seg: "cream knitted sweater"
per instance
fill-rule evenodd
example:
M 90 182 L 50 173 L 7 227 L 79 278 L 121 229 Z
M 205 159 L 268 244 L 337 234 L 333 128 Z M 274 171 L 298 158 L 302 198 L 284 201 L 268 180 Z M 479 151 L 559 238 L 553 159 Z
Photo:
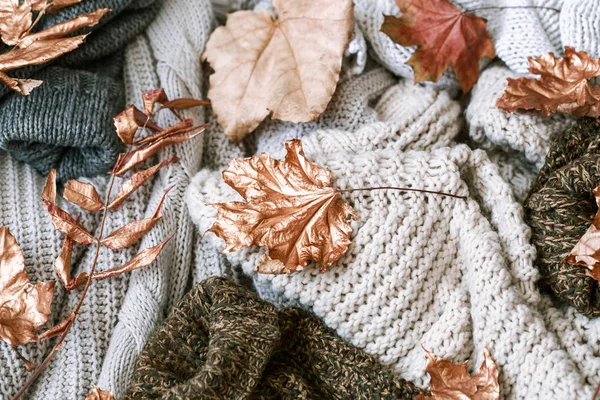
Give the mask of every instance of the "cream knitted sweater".
M 187 194 L 189 210 L 202 236 L 217 216 L 215 210 L 206 204 L 240 199 L 236 192 L 223 183 L 220 172 L 232 158 L 265 151 L 282 157 L 283 141 L 300 136 L 309 159 L 333 171 L 336 187 L 407 186 L 467 195 L 468 201 L 392 191 L 346 194 L 345 198 L 357 211 L 360 220 L 353 222 L 352 243 L 347 253 L 324 274 L 311 267 L 290 276 L 257 275 L 254 270 L 264 249 L 250 248 L 223 255 L 224 242 L 211 233 L 197 239 L 195 281 L 217 274 L 253 284 L 262 297 L 283 305 L 298 305 L 313 311 L 342 337 L 376 355 L 403 376 L 425 387 L 428 383 L 422 347 L 458 362 L 471 358 L 478 365 L 483 347 L 488 345 L 499 367 L 502 399 L 589 399 L 600 379 L 600 323 L 575 313 L 572 308 L 558 308 L 536 288 L 537 271 L 533 265 L 535 254 L 518 200 L 523 199 L 544 157 L 550 136 L 572 123 L 566 116 L 543 118 L 533 114 L 508 114 L 496 109 L 494 102 L 503 88 L 503 79 L 520 71 L 526 57 L 574 43 L 593 53 L 598 46 L 600 35 L 590 32 L 598 16 L 588 12 L 584 19 L 579 13 L 598 0 L 559 2 L 554 6 L 563 8 L 561 15 L 524 11 L 513 19 L 507 11 L 488 17 L 499 56 L 503 62 L 483 68 L 480 80 L 468 101 L 453 100 L 452 76 L 438 85 L 413 85 L 402 64 L 410 50 L 389 43 L 379 32 L 378 14 L 394 13 L 392 0 L 356 1 L 356 21 L 373 57 L 394 74 L 407 77 L 398 82 L 382 69 L 370 66 L 365 73 L 342 80 L 327 111 L 314 123 L 297 125 L 269 120 L 239 146 L 230 144 L 214 122 L 206 138 L 203 169 L 193 180 Z M 534 37 L 507 36 L 519 24 Z M 564 20 L 580 24 L 580 28 L 561 29 Z M 461 144 L 463 128 L 474 150 Z M 462 7 L 472 8 L 480 5 L 459 2 Z
M 180 161 L 161 170 L 156 178 L 131 197 L 120 210 L 110 215 L 105 229 L 109 232 L 133 220 L 146 218 L 153 212 L 160 197 L 167 187 L 175 185 L 163 207 L 163 219 L 152 232 L 131 249 L 118 253 L 102 250 L 98 264 L 99 271 L 115 267 L 127 261 L 141 249 L 157 244 L 171 234 L 176 234 L 156 262 L 150 266 L 126 276 L 94 282 L 75 325 L 51 364 L 30 391 L 29 399 L 84 399 L 93 383 L 107 390 L 113 390 L 118 399 L 123 396 L 127 388 L 136 358 L 148 336 L 165 314 L 185 293 L 192 264 L 194 233 L 182 196 L 190 179 L 198 169 L 202 153 L 202 139 L 197 139 L 160 152 L 160 160 L 177 155 Z M 199 58 L 212 27 L 212 11 L 208 0 L 166 0 L 159 14 L 146 33 L 137 38 L 127 49 L 125 78 L 128 103 L 139 103 L 141 92 L 163 86 L 171 97 L 201 97 L 202 74 Z M 60 251 L 62 235 L 55 231 L 40 201 L 40 194 L 46 179 L 29 166 L 11 159 L 8 154 L 0 151 L 0 225 L 8 226 L 22 247 L 29 276 L 35 282 L 54 278 L 53 263 Z M 28 375 L 23 365 L 6 344 L 0 342 L 0 399 L 7 400 L 22 386 Z M 58 322 L 72 310 L 81 292 L 75 291 L 67 294 L 57 285 L 50 324 Z M 89 270 L 93 254 L 92 248 L 77 247 L 73 257 L 73 271 Z M 39 363 L 53 341 L 25 346 L 23 352 L 27 358 Z M 97 230 L 99 220 L 96 216 L 84 213 L 82 223 L 92 231 Z M 196 109 L 185 114 L 199 123 L 204 121 L 204 110 Z M 104 192 L 107 178 L 101 176 L 92 181 Z M 161 120 L 165 125 L 174 121 Z

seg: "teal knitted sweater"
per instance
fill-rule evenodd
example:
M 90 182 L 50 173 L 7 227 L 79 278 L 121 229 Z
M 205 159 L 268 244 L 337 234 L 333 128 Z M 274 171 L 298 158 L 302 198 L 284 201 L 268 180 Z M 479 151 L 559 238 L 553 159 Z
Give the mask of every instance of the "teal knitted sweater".
M 0 147 L 17 159 L 30 164 L 43 174 L 47 174 L 51 168 L 56 168 L 59 180 L 103 174 L 112 167 L 121 148 L 112 123 L 112 118 L 125 107 L 124 86 L 122 79 L 123 49 L 132 38 L 143 31 L 156 15 L 161 0 L 84 0 L 79 4 L 62 10 L 56 14 L 48 14 L 42 18 L 39 29 L 44 29 L 83 13 L 91 12 L 100 8 L 112 9 L 93 30 L 81 47 L 49 64 L 11 71 L 9 75 L 20 78 L 26 77 L 45 81 L 41 86 L 33 90 L 29 96 L 22 96 L 9 90 L 6 86 L 0 85 Z M 0 54 L 8 49 L 0 43 Z

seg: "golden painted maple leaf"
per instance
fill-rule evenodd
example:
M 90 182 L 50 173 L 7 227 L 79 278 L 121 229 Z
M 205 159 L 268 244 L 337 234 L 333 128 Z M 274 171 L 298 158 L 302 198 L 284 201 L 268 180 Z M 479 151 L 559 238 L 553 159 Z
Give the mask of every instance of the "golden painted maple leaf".
M 463 12 L 447 0 L 395 0 L 402 14 L 400 18 L 386 15 L 381 30 L 395 42 L 403 46 L 417 46 L 416 50 L 407 63 L 413 68 L 415 82 L 426 81 L 438 81 L 444 71 L 452 66 L 458 78 L 461 88 L 464 93 L 468 92 L 477 81 L 479 73 L 479 60 L 484 57 L 492 59 L 495 55 L 492 41 L 486 29 L 486 19 Z
M 518 109 L 533 109 L 541 111 L 546 116 L 554 112 L 564 112 L 579 116 L 600 117 L 600 86 L 591 85 L 589 80 L 600 75 L 600 59 L 592 59 L 590 55 L 583 51 L 576 52 L 573 47 L 565 47 L 565 58 L 558 58 L 552 53 L 548 53 L 535 59 L 529 58 L 529 71 L 533 74 L 539 75 L 540 79 L 522 77 L 517 79 L 507 78 L 508 84 L 501 98 L 497 99 L 497 106 L 505 111 L 513 112 Z
M 292 140 L 285 143 L 287 153 L 284 161 L 276 160 L 265 153 L 250 158 L 233 160 L 223 174 L 224 181 L 235 189 L 248 202 L 233 202 L 214 204 L 218 212 L 218 218 L 209 230 L 227 242 L 225 252 L 235 251 L 244 247 L 255 245 L 267 247 L 270 251 L 256 270 L 262 273 L 291 273 L 303 268 L 309 260 L 320 262 L 322 272 L 340 257 L 349 248 L 351 228 L 348 219 L 355 216 L 352 207 L 340 199 L 340 192 L 332 187 L 332 172 L 308 161 L 305 157 L 300 140 Z

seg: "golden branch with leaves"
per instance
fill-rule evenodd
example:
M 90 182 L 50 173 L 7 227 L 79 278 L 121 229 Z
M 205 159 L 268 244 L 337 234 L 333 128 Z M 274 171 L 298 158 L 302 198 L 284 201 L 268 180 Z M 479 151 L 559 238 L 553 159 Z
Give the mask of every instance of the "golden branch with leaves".
M 205 101 L 189 99 L 178 99 L 170 101 L 162 88 L 143 94 L 144 112 L 132 106 L 116 116 L 114 120 L 118 135 L 124 143 L 132 145 L 131 150 L 121 154 L 114 166 L 105 199 L 101 199 L 94 185 L 74 180 L 67 181 L 62 198 L 88 212 L 103 212 L 98 236 L 94 236 L 74 217 L 57 205 L 56 173 L 53 169 L 48 176 L 41 198 L 56 229 L 66 234 L 60 254 L 55 263 L 55 269 L 59 282 L 69 291 L 83 287 L 79 302 L 66 319 L 38 335 L 38 331 L 47 323 L 56 281 L 45 282 L 32 285 L 25 270 L 24 258 L 18 243 L 6 227 L 0 227 L 0 302 L 2 309 L 0 316 L 0 339 L 13 347 L 28 369 L 32 370 L 37 367 L 23 356 L 16 347 L 60 336 L 54 347 L 13 399 L 19 399 L 37 378 L 60 348 L 66 336 L 75 322 L 93 280 L 109 278 L 147 266 L 155 260 L 173 235 L 155 246 L 143 250 L 125 264 L 102 272 L 95 272 L 101 247 L 117 250 L 132 246 L 155 226 L 162 219 L 161 208 L 172 186 L 166 190 L 150 218 L 131 222 L 109 234 L 105 235 L 104 226 L 109 213 L 121 207 L 125 200 L 161 169 L 178 160 L 173 157 L 151 167 L 134 173 L 121 184 L 115 196 L 111 199 L 116 177 L 120 177 L 154 155 L 160 150 L 170 145 L 187 141 L 199 136 L 205 129 L 205 125 L 194 126 L 192 119 L 183 119 L 176 110 L 211 104 Z M 75 243 L 82 245 L 95 245 L 94 256 L 89 272 L 82 272 L 73 278 L 71 274 L 71 257 Z M 168 110 L 179 119 L 178 123 L 163 129 L 152 120 L 160 110 Z M 152 131 L 142 139 L 134 141 L 136 134 L 148 130 Z M 155 111 L 157 105 L 161 106 Z

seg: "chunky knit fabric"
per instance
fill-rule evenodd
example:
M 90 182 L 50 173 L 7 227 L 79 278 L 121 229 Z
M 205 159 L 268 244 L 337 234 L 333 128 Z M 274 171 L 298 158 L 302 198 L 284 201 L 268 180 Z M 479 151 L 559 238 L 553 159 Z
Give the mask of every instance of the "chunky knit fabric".
M 270 399 L 279 398 L 302 399 L 411 399 L 421 391 L 384 367 L 370 355 L 339 338 L 312 314 L 298 308 L 284 308 L 279 310 L 243 287 L 221 278 L 209 278 L 194 288 L 174 310 L 144 348 L 137 362 L 132 387 L 126 399 L 179 399 L 183 400 L 202 399 Z
M 202 139 L 196 139 L 162 151 L 155 162 L 176 156 L 181 160 L 162 169 L 153 180 L 136 192 L 117 212 L 111 213 L 107 221 L 106 232 L 111 232 L 131 221 L 150 217 L 165 189 L 175 184 L 164 203 L 162 221 L 138 243 L 125 251 L 113 252 L 102 248 L 98 263 L 99 271 L 119 266 L 129 260 L 141 249 L 156 245 L 174 233 L 174 237 L 157 260 L 149 267 L 124 276 L 94 282 L 75 325 L 51 364 L 30 391 L 28 399 L 84 399 L 93 383 L 114 392 L 117 398 L 123 398 L 133 371 L 134 363 L 148 336 L 170 308 L 182 298 L 186 290 L 192 264 L 194 233 L 183 199 L 185 189 L 191 177 L 198 169 L 202 151 Z M 140 104 L 140 93 L 162 86 L 171 97 L 187 97 L 200 98 L 203 79 L 199 58 L 212 27 L 212 13 L 209 1 L 167 0 L 147 32 L 128 46 L 125 57 L 125 86 L 128 103 Z M 53 279 L 54 262 L 59 253 L 63 235 L 55 231 L 40 200 L 45 178 L 30 166 L 16 160 L 7 153 L 0 150 L 0 225 L 9 227 L 21 245 L 25 256 L 27 273 L 34 282 Z M 5 343 L 0 343 L 0 399 L 7 400 L 23 385 L 28 374 L 22 363 Z M 72 310 L 80 295 L 80 291 L 67 293 L 57 284 L 49 326 L 60 321 Z M 73 273 L 89 270 L 94 254 L 93 248 L 76 245 L 73 257 Z M 24 346 L 21 352 L 38 364 L 55 341 Z M 81 221 L 91 231 L 96 232 L 100 223 L 98 216 L 83 212 Z M 182 113 L 200 123 L 204 121 L 204 109 L 198 108 Z M 92 179 L 103 197 L 106 189 L 107 176 Z M 166 126 L 176 121 L 166 113 L 159 115 L 159 124 Z M 61 204 L 76 216 L 81 209 Z
M 122 78 L 123 48 L 152 21 L 160 5 L 160 1 L 150 0 L 86 0 L 77 5 L 63 9 L 59 13 L 46 15 L 41 21 L 40 28 L 47 28 L 77 15 L 101 8 L 111 8 L 111 12 L 105 16 L 97 26 L 91 28 L 92 33 L 80 48 L 47 65 L 37 66 L 10 72 L 11 76 L 32 78 L 44 81 L 43 85 L 35 89 L 26 97 L 9 91 L 4 85 L 0 85 L 0 148 L 9 152 L 17 159 L 32 165 L 43 174 L 47 174 L 51 168 L 56 168 L 58 179 L 62 180 L 85 176 L 92 176 L 104 173 L 109 170 L 121 148 L 112 123 L 112 118 L 125 107 L 125 93 Z
M 542 281 L 560 299 L 566 301 L 579 311 L 591 317 L 600 317 L 600 290 L 596 281 L 587 275 L 584 267 L 571 265 L 562 261 L 566 254 L 572 249 L 589 227 L 597 211 L 596 201 L 591 191 L 600 184 L 600 123 L 592 119 L 584 119 L 578 126 L 557 136 L 552 144 L 544 165 L 526 204 L 528 222 L 532 228 L 532 238 L 538 250 L 537 266 L 540 270 Z

